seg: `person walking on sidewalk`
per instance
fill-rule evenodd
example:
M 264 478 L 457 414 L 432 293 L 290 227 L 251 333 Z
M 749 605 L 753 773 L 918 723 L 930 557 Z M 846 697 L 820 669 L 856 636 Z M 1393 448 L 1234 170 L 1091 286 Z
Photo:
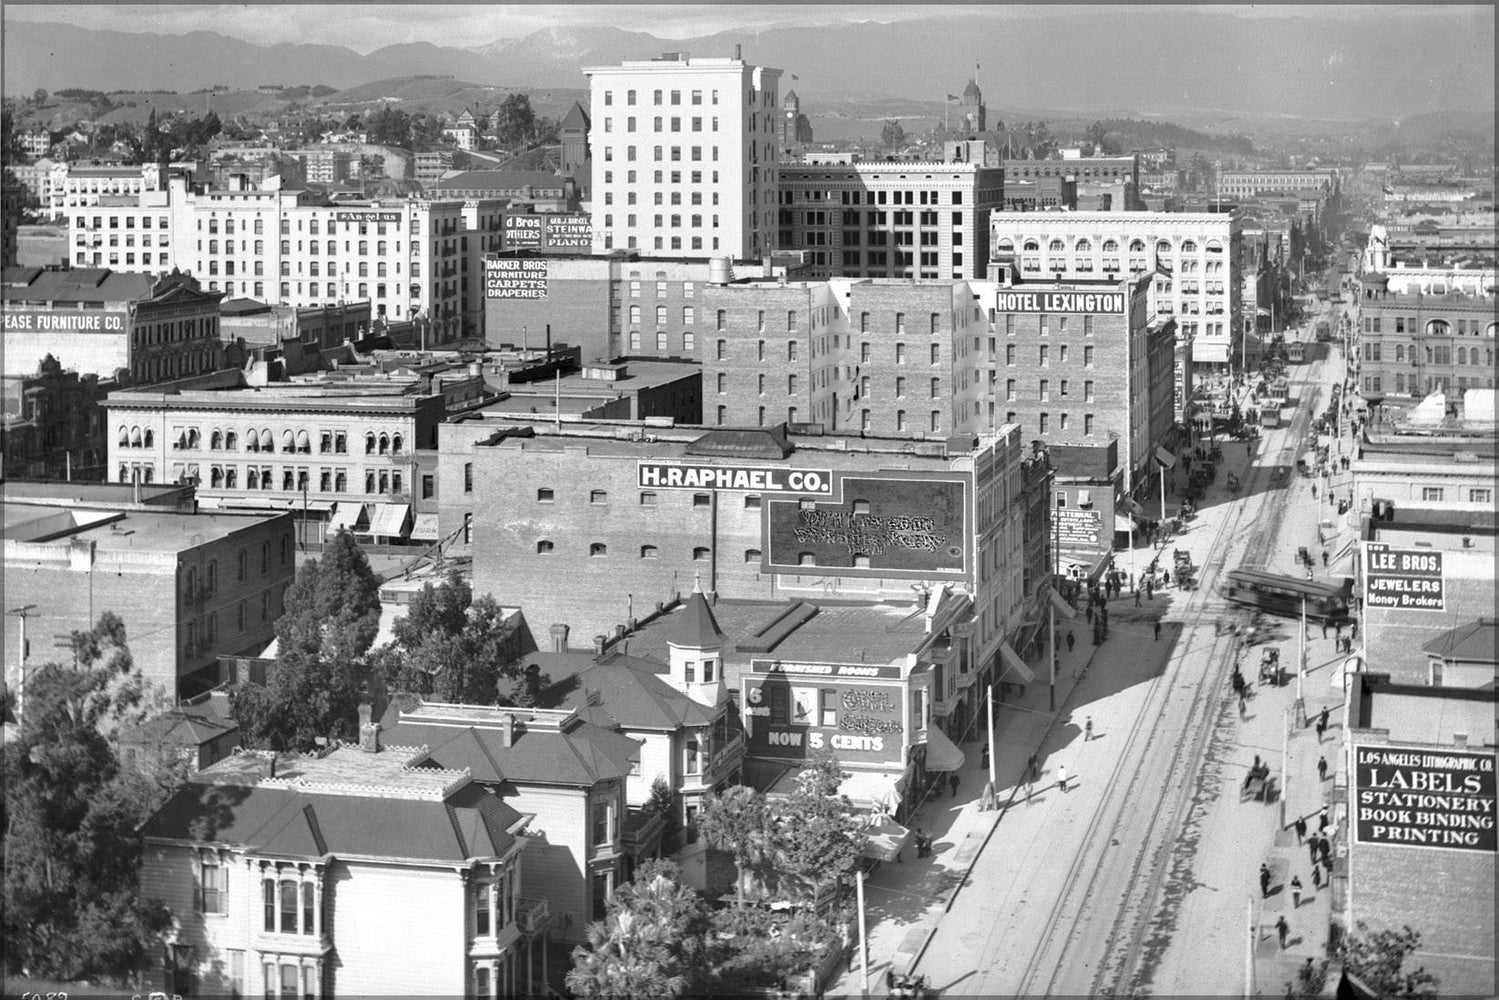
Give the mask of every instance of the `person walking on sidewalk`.
M 1059 766 L 1058 771 L 1058 787 L 1063 792 L 1067 791 L 1067 784 L 1068 778 L 1065 766 Z
M 1324 832 L 1330 823 L 1329 816 L 1328 806 L 1324 805 L 1321 809 L 1319 815 L 1319 836 L 1325 837 Z
M 1325 618 L 1322 623 L 1322 638 L 1325 639 L 1328 637 L 1328 633 L 1329 623 Z
M 1275 925 L 1278 933 L 1280 948 L 1285 949 L 1289 931 L 1289 925 L 1283 914 L 1278 917 Z
M 1158 618 L 1153 624 L 1153 641 L 1158 641 L 1161 633 L 1161 623 Z
M 1290 889 L 1293 901 L 1293 909 L 1299 909 L 1303 889 L 1303 885 L 1298 875 L 1293 877 L 1290 883 Z
M 1325 756 L 1319 756 L 1319 760 L 1317 766 L 1319 774 L 1319 781 L 1326 781 L 1328 766 Z
M 1084 736 L 1085 741 L 1091 741 L 1093 735 L 1093 722 L 1090 716 L 1085 721 Z
M 1306 842 L 1309 850 L 1310 863 L 1316 866 L 1319 853 L 1319 846 L 1318 837 L 1314 834 L 1308 838 Z M 1304 824 L 1304 817 L 1300 819 Z
M 1031 784 L 1038 780 L 1039 776 L 1039 767 L 1037 755 L 1033 752 L 1028 759 L 1027 772 L 1028 780 Z
M 1134 589 L 1134 607 L 1141 607 L 1141 593 L 1138 589 Z
M 1307 825 L 1304 816 L 1298 816 L 1295 822 L 1294 827 L 1298 840 L 1298 845 L 1303 843 L 1307 830 Z
M 1066 644 L 1069 653 L 1072 652 L 1075 644 L 1075 636 L 1072 630 L 1069 630 L 1066 636 Z
M 957 794 L 960 782 L 959 775 L 954 771 L 950 776 L 951 797 L 955 798 Z
M 1320 744 L 1328 727 L 1329 721 L 1329 713 L 1327 707 L 1324 707 L 1319 715 L 1316 727 L 1319 743 Z
M 1314 891 L 1320 891 L 1322 884 L 1321 866 L 1313 863 L 1312 870 L 1312 878 L 1314 885 Z
M 1268 898 L 1270 885 L 1272 876 L 1267 864 L 1262 863 L 1259 875 L 1259 880 L 1262 893 L 1262 898 Z

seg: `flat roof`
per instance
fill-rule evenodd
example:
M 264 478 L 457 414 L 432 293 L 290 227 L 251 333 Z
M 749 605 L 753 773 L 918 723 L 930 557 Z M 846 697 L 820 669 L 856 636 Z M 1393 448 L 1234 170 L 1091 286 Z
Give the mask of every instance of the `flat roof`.
M 5 535 L 11 539 L 65 547 L 75 541 L 91 541 L 99 551 L 184 551 L 222 538 L 288 514 L 179 513 L 146 509 L 118 510 L 77 508 L 64 511 L 54 507 L 6 502 L 3 513 Z
M 57 482 L 6 480 L 0 483 L 0 497 L 7 503 L 107 503 L 134 504 L 135 490 L 139 490 L 142 503 L 175 503 L 179 500 L 190 498 L 194 491 L 190 486 L 171 484 L 143 484 L 137 487 L 133 484 L 67 481 Z

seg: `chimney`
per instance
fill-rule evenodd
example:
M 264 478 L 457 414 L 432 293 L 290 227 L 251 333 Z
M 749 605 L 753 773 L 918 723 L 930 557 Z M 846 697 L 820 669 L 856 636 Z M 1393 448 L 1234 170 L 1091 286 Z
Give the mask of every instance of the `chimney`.
M 551 625 L 549 631 L 552 641 L 552 651 L 558 653 L 566 652 L 569 629 L 568 625 L 559 623 Z
M 514 745 L 515 733 L 515 726 L 516 718 L 514 713 L 504 713 L 501 718 L 503 724 L 502 733 L 502 747 L 509 748 Z
M 594 636 L 594 651 L 597 656 L 604 652 L 608 639 L 607 635 L 599 634 Z
M 742 59 L 742 47 L 739 43 L 734 46 L 734 59 L 738 60 Z
M 380 750 L 380 723 L 372 721 L 372 704 L 367 698 L 360 701 L 358 709 L 360 725 L 359 730 L 360 747 L 365 752 L 377 754 Z

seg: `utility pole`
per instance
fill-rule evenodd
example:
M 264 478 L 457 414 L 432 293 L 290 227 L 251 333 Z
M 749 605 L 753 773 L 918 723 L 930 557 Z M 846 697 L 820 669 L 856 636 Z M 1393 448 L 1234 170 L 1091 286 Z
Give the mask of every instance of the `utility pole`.
M 19 632 L 19 674 L 16 717 L 18 727 L 23 722 L 25 698 L 26 674 L 26 663 L 29 653 L 29 643 L 26 637 L 26 619 L 31 616 L 37 605 L 31 604 L 18 608 L 11 609 L 6 613 L 20 619 Z
M 994 709 L 993 684 L 988 686 L 987 699 L 987 735 L 989 751 L 989 780 L 992 787 L 997 785 L 997 754 L 995 745 L 994 724 Z
M 1055 692 L 1058 658 L 1055 602 L 1048 594 L 1050 662 L 1049 710 L 1055 711 Z M 1059 521 L 1056 515 L 1056 510 L 1053 506 L 1052 521 L 1053 575 L 1049 585 L 1054 594 L 1059 571 Z M 1055 481 L 1055 470 L 1049 470 L 1050 474 L 1048 478 L 1049 487 L 1054 493 Z M 991 766 L 994 756 L 991 747 Z
M 866 933 L 866 924 L 864 898 L 864 874 L 861 867 L 856 872 L 856 899 L 858 914 L 858 925 L 861 980 L 861 995 L 864 999 L 869 997 L 868 947 Z

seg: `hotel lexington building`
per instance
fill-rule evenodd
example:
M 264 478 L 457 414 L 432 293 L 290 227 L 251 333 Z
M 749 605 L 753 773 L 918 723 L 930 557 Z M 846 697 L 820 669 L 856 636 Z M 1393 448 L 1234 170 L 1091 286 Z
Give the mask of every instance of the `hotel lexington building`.
M 483 319 L 483 255 L 501 247 L 504 201 L 389 200 L 332 203 L 321 193 L 307 191 L 255 190 L 238 183 L 227 189 L 196 190 L 174 177 L 165 189 L 70 212 L 73 266 L 104 266 L 147 275 L 176 268 L 193 273 L 209 291 L 300 307 L 370 300 L 374 317 L 393 321 L 417 318 L 424 325 L 428 346 L 480 335 Z
M 217 371 L 223 364 L 219 309 L 222 293 L 203 289 L 191 275 L 178 273 L 156 276 L 85 267 L 70 270 L 12 267 L 3 272 L 5 376 L 32 375 L 49 353 L 63 368 L 110 379 L 119 376 L 136 384 Z
M 1025 212 L 991 214 L 991 260 L 995 263 L 1015 262 L 1025 281 L 1054 277 L 1060 280 L 1116 277 L 1158 271 L 1150 293 L 1151 313 L 1177 319 L 1179 383 L 1192 367 L 1223 371 L 1237 354 L 1235 338 L 1240 328 L 1240 223 L 1236 216 L 1217 213 L 1117 212 Z
M 1005 171 L 975 163 L 898 161 L 824 165 L 781 164 L 778 221 L 781 248 L 804 250 L 809 277 L 893 277 L 941 279 L 982 277 L 988 262 L 989 215 L 1003 206 Z
M 593 164 L 592 225 L 595 251 L 621 249 L 676 256 L 754 258 L 774 249 L 776 236 L 778 89 L 781 70 L 749 65 L 738 56 L 694 58 L 685 53 L 669 53 L 658 58 L 584 69 L 590 84 L 589 141 Z

